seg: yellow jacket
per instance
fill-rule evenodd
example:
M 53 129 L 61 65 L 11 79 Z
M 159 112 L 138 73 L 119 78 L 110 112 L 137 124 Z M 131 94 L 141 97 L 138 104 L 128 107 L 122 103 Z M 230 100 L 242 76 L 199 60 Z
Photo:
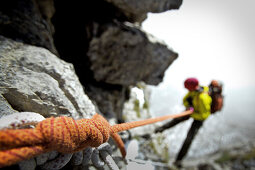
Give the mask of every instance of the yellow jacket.
M 187 95 L 183 98 L 183 103 L 186 108 L 191 107 L 195 108 L 194 109 L 194 112 L 190 116 L 196 120 L 202 121 L 209 117 L 211 113 L 211 105 L 212 99 L 209 95 L 208 93 L 209 89 L 207 86 L 203 86 L 205 87 L 201 87 L 201 89 L 196 91 L 189 91 Z

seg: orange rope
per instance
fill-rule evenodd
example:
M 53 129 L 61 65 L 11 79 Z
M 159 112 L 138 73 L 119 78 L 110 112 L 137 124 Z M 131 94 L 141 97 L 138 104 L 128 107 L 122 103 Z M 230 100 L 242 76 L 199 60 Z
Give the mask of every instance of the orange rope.
M 178 114 L 169 115 L 153 118 L 148 119 L 144 120 L 138 121 L 129 122 L 120 124 L 113 125 L 111 128 L 112 131 L 116 133 L 117 132 L 119 132 L 131 129 L 137 127 L 146 125 L 151 124 L 165 120 L 172 118 L 175 118 L 184 116 L 189 115 L 194 111 L 190 110 L 187 110 L 189 111 L 185 111 Z
M 31 158 L 43 153 L 50 151 L 55 150 L 62 153 L 71 153 L 79 151 L 84 149 L 87 147 L 97 147 L 106 142 L 107 142 L 110 136 L 114 139 L 118 146 L 124 158 L 126 154 L 124 144 L 117 132 L 119 132 L 133 128 L 173 118 L 185 116 L 190 114 L 194 111 L 190 110 L 174 115 L 170 115 L 138 121 L 131 122 L 119 124 L 111 126 L 100 114 L 96 114 L 90 119 L 81 119 L 76 121 L 69 117 L 63 117 L 65 116 L 55 118 L 51 117 L 44 120 L 37 124 L 37 126 L 33 129 L 14 129 L 0 130 L 0 168 L 11 165 L 23 160 Z

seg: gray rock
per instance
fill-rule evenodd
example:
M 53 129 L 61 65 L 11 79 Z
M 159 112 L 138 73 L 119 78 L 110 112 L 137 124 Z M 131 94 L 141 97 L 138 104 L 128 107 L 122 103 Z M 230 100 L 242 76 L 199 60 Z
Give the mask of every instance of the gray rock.
M 21 41 L 29 44 L 38 46 L 46 48 L 55 54 L 57 54 L 57 51 L 55 47 L 53 38 L 52 36 L 54 32 L 54 28 L 50 21 L 55 11 L 55 6 L 54 8 L 53 0 L 14 0 L 10 1 L 0 1 L 0 34 L 13 39 L 17 41 Z
M 86 91 L 87 95 L 91 97 L 89 98 L 97 103 L 96 104 L 98 107 L 100 112 L 108 119 L 114 118 L 115 119 L 122 121 L 122 111 L 124 103 L 126 99 L 126 94 L 127 92 L 125 87 L 120 86 L 116 87 L 114 86 L 111 88 L 107 88 L 107 86 L 103 87 L 91 86 L 88 87 L 89 90 Z
M 156 85 L 162 81 L 164 74 L 164 72 L 173 61 L 177 58 L 178 54 L 169 49 L 164 43 L 157 41 L 150 36 L 141 31 L 141 30 L 130 23 L 123 24 L 116 22 L 116 24 L 108 25 L 107 29 L 98 37 L 94 37 L 90 43 L 89 50 L 87 54 L 91 62 L 91 69 L 94 73 L 94 77 L 97 81 L 112 84 L 125 86 L 134 85 L 139 82 L 142 81 L 148 84 Z
M 120 9 L 129 19 L 129 21 L 133 22 L 137 22 L 141 23 L 143 21 L 147 18 L 147 13 L 150 12 L 157 13 L 166 11 L 172 9 L 177 9 L 181 6 L 182 2 L 182 0 L 136 0 L 106 0 L 106 1 L 111 3 Z
M 33 157 L 32 159 L 26 160 L 20 162 L 19 165 L 20 170 L 34 170 L 36 167 L 36 163 Z
M 16 110 L 12 109 L 11 105 L 7 102 L 5 98 L 0 94 L 0 119 L 3 115 L 4 116 L 13 114 L 17 112 Z M 1 86 L 0 88 L 1 90 Z
M 122 1 L 116 0 L 109 0 L 87 1 L 85 6 L 78 2 L 69 2 L 49 0 L 14 0 L 0 2 L 0 39 L 0 117 L 15 113 L 26 112 L 36 112 L 46 117 L 60 115 L 71 116 L 76 119 L 83 117 L 89 117 L 95 113 L 95 107 L 85 94 L 79 80 L 86 86 L 86 92 L 96 103 L 100 111 L 106 115 L 111 115 L 121 121 L 123 105 L 128 97 L 128 86 L 136 84 L 141 81 L 155 85 L 162 81 L 165 70 L 177 57 L 176 53 L 171 50 L 163 43 L 154 40 L 134 24 L 140 24 L 146 18 L 147 12 L 161 12 L 180 7 L 182 0 L 126 0 Z M 37 164 L 44 164 L 48 155 L 36 159 Z M 66 61 L 73 63 L 79 77 L 75 74 L 73 66 L 54 56 L 57 55 Z M 35 161 L 23 164 L 23 166 L 32 165 L 31 169 L 35 169 Z
M 53 115 L 66 115 L 71 116 L 76 119 L 82 117 L 89 117 L 95 113 L 95 109 L 94 106 L 85 94 L 81 85 L 75 73 L 72 65 L 61 60 L 47 50 L 38 47 L 22 44 L 0 36 L 0 94 L 7 100 L 1 103 L 1 105 L 5 104 L 8 109 L 8 104 L 12 106 L 12 108 L 18 111 L 29 111 L 39 113 L 46 117 Z
M 126 87 L 142 81 L 146 83 L 155 85 L 162 81 L 163 76 L 166 69 L 178 55 L 168 49 L 164 44 L 157 42 L 152 42 L 144 32 L 132 24 L 123 22 L 127 21 L 140 24 L 145 19 L 148 12 L 162 12 L 171 9 L 176 9 L 180 7 L 182 0 L 126 0 L 122 1 L 116 0 L 107 0 L 87 1 L 85 6 L 78 2 L 69 2 L 49 0 L 15 0 L 8 2 L 0 2 L 0 34 L 13 40 L 45 48 L 49 50 L 60 57 L 64 60 L 72 63 L 80 80 L 85 87 L 91 87 L 91 91 L 85 89 L 91 99 L 101 99 L 99 100 L 94 100 L 100 111 L 107 115 L 115 115 L 119 119 L 125 98 Z M 31 57 L 27 57 L 24 61 L 17 61 L 25 65 L 23 69 L 24 74 L 30 74 L 37 77 L 44 83 L 47 79 L 48 86 L 42 93 L 38 88 L 36 93 L 30 93 L 25 89 L 27 94 L 20 91 L 20 88 L 7 88 L 1 91 L 10 91 L 3 97 L 7 98 L 15 104 L 16 109 L 20 109 L 20 105 L 26 106 L 26 110 L 42 110 L 47 115 L 55 114 L 60 112 L 69 114 L 67 110 L 73 110 L 70 112 L 75 112 L 80 106 L 72 98 L 81 94 L 74 93 L 76 90 L 70 87 L 68 91 L 63 90 L 62 85 L 66 84 L 60 81 L 70 81 L 65 77 L 61 80 L 57 78 L 60 74 L 51 73 L 50 68 L 42 69 L 49 66 L 40 59 L 36 65 L 30 61 Z M 40 98 L 51 98 L 43 95 L 48 91 L 53 91 L 59 95 L 58 101 L 54 104 L 45 101 L 39 105 Z M 18 96 L 23 101 L 15 102 L 11 100 L 15 98 L 9 94 Z M 68 98 L 71 103 L 67 104 L 61 97 L 63 95 Z M 25 86 L 34 86 L 37 82 L 30 81 Z M 53 88 L 59 84 L 63 94 Z M 54 107 L 56 103 L 64 103 L 64 106 Z M 101 94 L 93 89 L 99 89 L 104 92 Z M 27 105 L 28 98 L 33 99 L 29 101 L 33 105 Z M 48 63 L 57 64 L 49 60 Z M 31 68 L 38 70 L 35 73 Z M 28 81 L 26 78 L 21 78 Z

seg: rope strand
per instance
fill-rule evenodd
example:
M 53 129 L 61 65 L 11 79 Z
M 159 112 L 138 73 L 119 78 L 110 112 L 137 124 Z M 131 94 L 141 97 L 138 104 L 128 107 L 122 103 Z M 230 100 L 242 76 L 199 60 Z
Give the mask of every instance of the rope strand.
M 65 116 L 55 118 L 51 117 L 44 120 L 37 124 L 37 126 L 33 129 L 16 129 L 0 130 L 0 168 L 11 165 L 23 160 L 31 158 L 38 155 L 46 152 L 55 150 L 61 153 L 73 153 L 78 151 L 83 150 L 88 147 L 97 147 L 106 142 L 107 142 L 110 136 L 114 139 L 118 146 L 120 150 L 123 157 L 125 157 L 126 153 L 123 141 L 117 132 L 119 132 L 137 127 L 146 125 L 165 120 L 172 118 L 182 117 L 187 115 L 192 114 L 193 110 L 188 110 L 190 111 L 185 111 L 179 114 L 163 116 L 157 118 L 153 118 L 144 120 L 125 123 L 115 125 L 111 126 L 105 118 L 98 114 L 96 114 L 90 119 L 81 119 L 76 121 L 69 117 L 63 117 Z
M 185 111 L 178 114 L 169 115 L 153 118 L 148 119 L 144 120 L 130 122 L 119 124 L 114 125 L 111 127 L 112 133 L 115 133 L 131 129 L 133 128 L 142 126 L 155 123 L 158 122 L 170 119 L 170 118 L 174 118 L 190 115 L 193 111 L 191 110 L 187 110 L 189 111 Z

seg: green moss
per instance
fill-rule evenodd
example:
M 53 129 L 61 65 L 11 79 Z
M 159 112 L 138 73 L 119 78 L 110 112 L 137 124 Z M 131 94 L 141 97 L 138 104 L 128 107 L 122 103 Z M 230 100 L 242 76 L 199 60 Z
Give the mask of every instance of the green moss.
M 145 100 L 144 104 L 143 105 L 143 109 L 144 109 L 148 110 L 149 108 L 149 102 Z
M 123 114 L 122 116 L 123 120 L 127 121 L 125 120 L 127 120 L 127 116 Z
M 159 154 L 157 150 L 154 142 L 152 140 L 149 144 L 149 146 L 153 149 L 154 153 Z
M 134 110 L 136 113 L 138 118 L 142 117 L 141 116 L 140 109 L 140 103 L 138 99 L 137 98 L 134 102 Z
M 243 161 L 253 159 L 255 158 L 255 148 L 253 149 L 249 152 L 240 154 L 231 154 L 227 151 L 223 152 L 220 158 L 216 159 L 215 162 L 220 164 L 232 161 L 237 160 Z
M 149 146 L 154 150 L 152 151 L 156 152 L 156 150 L 153 142 L 151 140 L 149 144 Z
M 214 161 L 217 163 L 221 163 L 219 164 L 230 161 L 231 159 L 232 161 L 232 156 L 228 153 L 230 152 L 224 151 L 221 156 L 222 157 L 220 157 Z
M 244 155 L 243 155 L 242 159 L 245 160 L 249 160 L 255 158 L 255 149 L 254 147 L 252 151 L 247 153 Z
M 137 136 L 133 136 L 132 139 L 137 139 L 135 140 L 140 141 L 141 137 L 136 135 Z
M 145 84 L 141 83 L 137 83 L 136 87 L 140 89 L 144 89 L 145 88 Z
M 163 158 L 163 162 L 168 163 L 169 159 L 170 161 L 170 156 L 168 151 L 168 147 L 169 146 L 165 145 L 163 150 L 161 152 L 158 150 L 156 145 L 161 145 L 163 144 L 163 140 L 162 136 L 159 136 L 157 137 L 155 142 L 152 141 L 154 140 L 150 141 L 149 145 L 152 149 L 154 153 L 158 155 L 162 158 Z
M 168 150 L 170 149 L 166 146 L 165 145 L 163 152 L 163 156 L 165 160 L 164 159 L 165 163 L 168 163 L 170 159 L 170 156 Z

